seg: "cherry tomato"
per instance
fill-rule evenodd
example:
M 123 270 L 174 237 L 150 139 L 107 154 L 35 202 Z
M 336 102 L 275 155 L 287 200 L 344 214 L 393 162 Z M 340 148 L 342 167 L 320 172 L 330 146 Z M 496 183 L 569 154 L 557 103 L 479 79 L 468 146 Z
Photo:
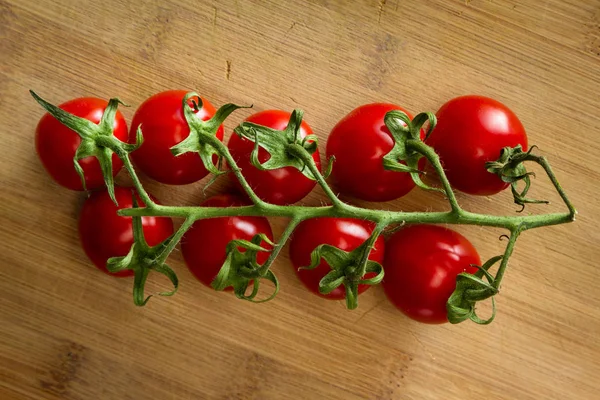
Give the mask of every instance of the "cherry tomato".
M 45 169 L 57 183 L 71 190 L 83 190 L 82 182 L 74 167 L 73 159 L 81 141 L 80 135 L 61 123 L 47 112 L 38 123 L 36 131 L 36 151 Z M 98 124 L 101 119 L 108 102 L 97 98 L 78 98 L 62 104 L 58 107 L 72 114 Z M 87 189 L 99 188 L 104 186 L 104 178 L 98 161 L 94 156 L 78 160 L 83 170 Z M 123 142 L 128 140 L 126 121 L 121 113 L 117 111 L 114 124 L 114 135 Z M 112 157 L 113 167 L 113 176 L 117 175 L 123 164 L 119 158 L 114 153 Z
M 486 171 L 485 162 L 497 160 L 503 147 L 514 147 L 519 144 L 526 150 L 528 145 L 525 129 L 515 114 L 503 104 L 495 100 L 480 96 L 470 95 L 455 98 L 444 104 L 436 114 L 438 121 L 437 125 L 426 142 L 433 147 L 440 157 L 450 183 L 455 188 L 465 193 L 477 195 L 494 195 L 509 186 L 497 176 Z
M 115 196 L 119 206 L 115 206 L 105 189 L 94 192 L 84 203 L 79 215 L 79 231 L 81 243 L 86 254 L 98 269 L 113 276 L 132 276 L 134 271 L 126 270 L 114 274 L 109 272 L 106 267 L 107 260 L 112 257 L 125 256 L 130 250 L 133 243 L 133 225 L 131 217 L 117 216 L 117 210 L 124 208 L 129 208 L 133 207 L 132 195 L 135 191 L 131 188 L 115 186 Z M 171 218 L 161 217 L 142 217 L 143 232 L 146 242 L 151 246 L 157 245 L 173 234 L 173 224 Z M 136 198 L 139 206 L 143 208 L 143 203 L 136 193 Z
M 474 273 L 478 269 L 471 264 L 482 265 L 479 256 L 475 248 L 465 237 L 454 231 L 440 226 L 430 225 L 411 225 L 396 232 L 387 242 L 384 266 L 385 274 L 382 284 L 388 298 L 398 309 L 411 318 L 421 322 L 434 324 L 447 322 L 446 302 L 456 287 L 456 276 L 462 272 Z
M 181 248 L 184 259 L 189 269 L 198 280 L 209 287 L 211 283 L 217 275 L 226 259 L 226 246 L 231 240 L 238 239 L 251 240 L 256 234 L 265 233 L 272 241 L 273 237 L 271 228 L 267 219 L 263 217 L 242 217 L 234 216 L 199 220 L 195 222 L 182 238 Z M 231 195 L 225 194 L 211 197 L 200 205 L 207 207 L 227 207 L 249 205 L 250 203 L 244 199 Z M 257 261 L 262 265 L 269 256 L 269 252 L 258 252 Z M 261 246 L 269 248 L 268 244 L 263 242 Z
M 311 265 L 311 253 L 316 247 L 322 244 L 328 244 L 345 251 L 352 251 L 366 241 L 370 236 L 375 226 L 372 222 L 356 219 L 323 217 L 305 220 L 296 228 L 290 241 L 289 251 L 293 267 L 302 283 L 312 292 L 322 297 L 333 300 L 345 299 L 346 295 L 344 287 L 340 286 L 327 295 L 319 293 L 319 281 L 332 270 L 324 258 L 317 267 L 311 270 L 299 269 Z M 376 241 L 374 247 L 370 252 L 369 259 L 383 264 L 384 254 L 384 239 L 380 235 Z M 358 293 L 364 293 L 371 285 L 359 285 Z M 374 274 L 367 274 L 367 279 Z
M 287 167 L 274 170 L 259 170 L 251 164 L 251 154 L 255 144 L 246 138 L 241 138 L 234 133 L 229 140 L 228 147 L 238 166 L 242 169 L 242 173 L 259 198 L 271 204 L 283 205 L 297 202 L 306 196 L 314 187 L 316 182 L 306 177 L 297 169 L 293 167 Z M 251 115 L 246 121 L 278 130 L 284 130 L 288 125 L 290 113 L 278 110 L 267 110 Z M 300 132 L 302 138 L 314 133 L 306 122 L 302 121 Z M 268 160 L 269 156 L 266 150 L 260 147 L 258 155 L 259 161 L 262 163 Z M 312 156 L 320 171 L 320 157 L 318 150 Z M 234 174 L 229 174 L 232 180 L 241 188 Z
M 153 179 L 166 184 L 181 185 L 193 183 L 205 177 L 208 173 L 203 164 L 199 155 L 195 153 L 186 153 L 176 157 L 171 152 L 171 148 L 188 137 L 190 131 L 182 109 L 182 101 L 187 92 L 183 90 L 173 90 L 159 93 L 146 100 L 137 110 L 134 116 L 130 131 L 130 140 L 134 142 L 138 126 L 141 126 L 144 141 L 141 147 L 132 153 L 133 161 L 143 172 Z M 206 98 L 202 97 L 202 107 L 195 113 L 201 120 L 208 120 L 215 114 L 216 110 Z M 220 126 L 216 135 L 219 139 L 223 141 L 223 127 Z M 191 98 L 188 105 L 193 106 Z
M 403 196 L 410 192 L 415 186 L 410 174 L 385 170 L 383 166 L 383 158 L 393 147 L 394 141 L 384 122 L 385 114 L 392 110 L 400 110 L 404 112 L 412 119 L 412 115 L 401 107 L 393 104 L 379 103 L 373 103 L 360 106 L 352 111 L 336 124 L 327 140 L 327 158 L 335 155 L 335 161 L 333 165 L 332 176 L 340 192 L 366 201 L 389 201 Z

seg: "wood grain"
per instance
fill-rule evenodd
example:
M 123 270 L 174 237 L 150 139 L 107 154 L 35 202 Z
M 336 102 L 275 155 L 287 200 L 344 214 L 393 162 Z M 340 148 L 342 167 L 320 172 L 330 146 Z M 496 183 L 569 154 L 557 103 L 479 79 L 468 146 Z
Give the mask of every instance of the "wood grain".
M 0 399 L 14 399 L 597 399 L 600 392 L 600 312 L 598 194 L 600 174 L 596 155 L 600 150 L 600 0 L 353 1 L 327 0 L 292 2 L 265 0 L 147 2 L 70 0 L 0 0 L 0 240 L 2 244 L 0 282 Z M 341 303 L 316 299 L 297 282 L 284 250 L 275 267 L 283 287 L 278 299 L 258 307 L 206 289 L 189 274 L 178 252 L 171 259 L 183 284 L 174 298 L 153 299 L 143 310 L 132 306 L 129 280 L 112 279 L 93 269 L 77 243 L 76 218 L 83 195 L 60 188 L 49 179 L 35 155 L 33 141 L 36 122 L 43 113 L 26 92 L 31 88 L 55 103 L 82 96 L 117 97 L 134 106 L 155 92 L 173 88 L 196 89 L 216 103 L 254 104 L 256 110 L 301 108 L 323 143 L 335 122 L 357 105 L 373 101 L 399 102 L 413 112 L 433 110 L 452 97 L 472 92 L 497 98 L 515 111 L 526 126 L 530 138 L 549 159 L 580 213 L 577 223 L 528 232 L 519 241 L 498 300 L 499 314 L 493 325 L 426 326 L 412 322 L 394 310 L 378 287 L 362 295 L 359 310 L 348 312 Z M 169 188 L 146 180 L 149 189 L 167 204 L 197 204 L 202 198 L 202 184 Z M 485 259 L 502 252 L 499 231 L 460 226 Z M 458 197 L 462 205 L 474 211 L 509 214 L 516 211 L 507 193 L 493 198 Z M 380 205 L 395 210 L 444 209 L 443 199 L 416 190 L 401 200 Z M 554 200 L 553 206 L 531 206 L 530 212 L 557 211 L 561 205 L 546 179 L 537 178 L 533 195 Z M 237 112 L 226 124 L 227 134 L 251 111 Z M 317 189 L 304 202 L 314 205 L 326 199 Z M 159 291 L 167 282 L 156 278 L 148 290 Z M 218 182 L 208 193 L 227 190 L 227 183 Z M 123 111 L 130 122 L 135 107 Z M 283 221 L 274 221 L 276 231 L 281 232 Z

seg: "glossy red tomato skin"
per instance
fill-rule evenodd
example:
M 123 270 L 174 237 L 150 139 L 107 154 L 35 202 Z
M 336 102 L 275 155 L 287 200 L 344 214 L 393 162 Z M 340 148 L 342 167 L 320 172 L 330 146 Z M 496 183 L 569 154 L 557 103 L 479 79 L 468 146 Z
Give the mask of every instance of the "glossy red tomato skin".
M 377 202 L 394 200 L 409 193 L 415 186 L 410 174 L 385 170 L 383 166 L 383 158 L 393 147 L 394 141 L 384 121 L 385 114 L 392 110 L 399 110 L 405 112 L 412 120 L 412 116 L 408 111 L 397 105 L 386 103 L 373 103 L 360 106 L 353 110 L 338 122 L 329 135 L 326 151 L 327 157 L 335 156 L 332 173 L 332 177 L 340 192 L 363 200 Z
M 329 265 L 324 259 L 314 270 L 299 270 L 300 267 L 305 267 L 311 265 L 311 253 L 318 246 L 322 244 L 328 244 L 349 252 L 355 249 L 363 243 L 370 237 L 375 225 L 368 221 L 345 218 L 336 218 L 324 217 L 305 220 L 296 228 L 290 241 L 289 252 L 293 267 L 301 282 L 312 292 L 326 299 L 335 300 L 345 299 L 346 295 L 343 285 L 326 295 L 319 293 L 319 281 L 332 270 Z M 382 236 L 378 237 L 368 258 L 383 265 L 385 245 L 384 240 Z M 367 290 L 371 285 L 359 285 L 358 290 L 359 294 Z M 373 277 L 371 273 L 366 277 Z
M 110 257 L 125 256 L 130 250 L 133 243 L 133 225 L 131 217 L 117 216 L 117 210 L 125 208 L 129 208 L 133 206 L 132 198 L 133 188 L 115 186 L 115 196 L 119 206 L 114 205 L 106 190 L 95 191 L 86 199 L 80 212 L 79 221 L 79 235 L 85 253 L 98 269 L 110 275 L 120 277 L 133 275 L 133 271 L 127 270 L 116 273 L 110 273 L 106 267 L 106 262 Z M 148 245 L 153 246 L 157 245 L 173 234 L 173 224 L 171 218 L 161 217 L 142 217 L 142 221 L 144 236 Z M 141 208 L 144 204 L 136 194 L 137 203 Z
M 147 175 L 158 182 L 174 185 L 183 185 L 193 183 L 205 177 L 208 173 L 197 153 L 186 153 L 176 157 L 171 152 L 171 148 L 188 137 L 190 131 L 182 109 L 182 102 L 187 90 L 172 90 L 156 94 L 145 101 L 137 110 L 133 118 L 129 135 L 131 142 L 135 141 L 137 128 L 141 125 L 144 141 L 141 147 L 132 153 L 133 162 Z M 202 96 L 202 108 L 195 113 L 201 120 L 207 120 L 214 116 L 216 111 L 212 104 Z M 224 132 L 222 125 L 218 130 L 216 136 L 222 141 Z
M 495 175 L 487 172 L 485 165 L 487 161 L 494 161 L 498 159 L 503 147 L 513 147 L 519 144 L 526 150 L 528 145 L 527 135 L 522 124 L 515 114 L 507 107 L 498 101 L 483 96 L 469 95 L 452 99 L 443 105 L 436 114 L 438 123 L 426 143 L 434 148 L 440 157 L 448 178 L 453 187 L 465 193 L 476 195 L 493 195 L 505 189 L 509 186 Z
M 284 205 L 294 203 L 304 198 L 315 186 L 316 182 L 306 177 L 297 169 L 293 167 L 287 167 L 274 170 L 264 171 L 259 170 L 251 164 L 251 154 L 254 147 L 254 143 L 233 133 L 227 146 L 238 166 L 242 169 L 242 173 L 259 198 L 271 204 Z M 288 125 L 290 113 L 279 110 L 266 110 L 254 114 L 247 118 L 246 121 L 279 130 L 284 130 Z M 301 138 L 313 134 L 312 130 L 306 122 L 302 121 L 300 132 Z M 269 156 L 266 150 L 260 147 L 258 157 L 261 163 L 268 160 Z M 321 165 L 318 149 L 312 156 L 320 171 Z M 241 186 L 234 174 L 228 174 L 240 190 Z
M 73 159 L 81 141 L 80 135 L 61 123 L 47 112 L 40 120 L 37 126 L 35 143 L 37 153 L 44 167 L 54 181 L 66 188 L 79 191 L 83 190 L 82 182 L 74 167 Z M 101 99 L 88 97 L 74 99 L 59 105 L 60 108 L 76 116 L 87 119 L 96 124 L 100 122 L 108 102 Z M 104 186 L 104 180 L 98 160 L 94 157 L 88 157 L 78 161 L 83 169 L 87 189 L 94 189 Z M 127 141 L 128 137 L 126 121 L 121 113 L 117 111 L 114 124 L 114 135 L 122 141 Z M 119 158 L 114 153 L 112 157 L 113 167 L 113 176 L 117 175 L 123 164 Z
M 424 323 L 438 324 L 447 322 L 446 302 L 456 287 L 456 276 L 462 272 L 474 273 L 478 269 L 472 265 L 482 265 L 476 250 L 468 240 L 457 232 L 440 226 L 428 225 L 411 225 L 396 232 L 387 240 L 384 267 L 385 274 L 382 285 L 389 300 L 408 317 Z
M 217 275 L 226 259 L 226 246 L 231 240 L 238 239 L 251 240 L 256 234 L 263 233 L 272 241 L 273 237 L 271 227 L 267 219 L 263 217 L 248 217 L 234 216 L 199 220 L 195 222 L 182 239 L 181 248 L 184 259 L 188 268 L 199 281 L 208 287 Z M 226 207 L 250 205 L 248 201 L 237 196 L 226 194 L 222 194 L 210 198 L 200 205 L 207 207 Z M 258 252 L 257 257 L 258 263 L 263 264 L 269 257 L 269 252 Z M 262 247 L 270 248 L 269 244 L 263 242 Z

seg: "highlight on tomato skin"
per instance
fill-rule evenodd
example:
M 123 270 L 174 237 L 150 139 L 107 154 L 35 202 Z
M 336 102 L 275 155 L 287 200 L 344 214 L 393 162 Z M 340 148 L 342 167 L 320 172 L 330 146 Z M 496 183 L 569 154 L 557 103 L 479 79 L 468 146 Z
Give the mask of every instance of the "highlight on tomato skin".
M 211 283 L 217 275 L 226 259 L 226 246 L 232 240 L 237 239 L 250 240 L 257 234 L 264 233 L 273 242 L 273 234 L 269 221 L 264 217 L 232 216 L 197 220 L 181 239 L 181 250 L 186 264 L 191 273 L 204 285 L 212 288 Z M 200 204 L 205 207 L 229 207 L 251 205 L 249 201 L 239 196 L 228 194 L 220 194 L 212 197 Z M 268 259 L 270 252 L 257 252 L 257 262 L 262 265 Z M 264 242 L 260 245 L 266 248 L 271 246 Z
M 113 276 L 123 277 L 135 275 L 132 270 L 125 270 L 115 273 L 109 272 L 106 266 L 107 260 L 112 257 L 124 256 L 128 254 L 134 241 L 132 218 L 117 215 L 118 210 L 133 207 L 133 196 L 134 192 L 139 207 L 145 206 L 133 188 L 115 186 L 115 196 L 118 206 L 113 203 L 106 189 L 95 191 L 85 200 L 79 216 L 79 236 L 84 251 L 93 264 L 103 272 Z M 149 216 L 141 218 L 142 222 L 144 237 L 149 246 L 156 246 L 173 234 L 173 223 L 170 218 Z M 159 204 L 158 200 L 151 196 L 152 200 Z
M 326 154 L 328 160 L 331 156 L 335 157 L 331 176 L 334 183 L 341 193 L 363 200 L 377 202 L 390 201 L 406 195 L 416 186 L 409 173 L 386 170 L 383 166 L 383 157 L 393 149 L 394 141 L 384 121 L 386 113 L 393 110 L 399 110 L 405 112 L 412 120 L 413 116 L 408 111 L 398 105 L 386 103 L 374 103 L 362 105 L 353 110 L 339 121 L 332 130 L 327 140 Z M 420 136 L 424 137 L 423 130 Z
M 190 130 L 182 109 L 182 103 L 185 96 L 189 91 L 183 90 L 171 90 L 158 93 L 145 100 L 136 111 L 133 118 L 129 134 L 130 142 L 134 142 L 138 127 L 141 126 L 144 141 L 140 148 L 131 153 L 132 160 L 138 168 L 151 178 L 161 183 L 173 185 L 184 185 L 193 183 L 207 176 L 208 172 L 199 156 L 192 152 L 175 156 L 171 152 L 171 148 L 181 142 L 189 136 Z M 216 111 L 213 105 L 206 98 L 201 97 L 202 107 L 195 111 L 197 117 L 205 121 L 213 117 Z M 222 141 L 225 133 L 221 125 L 216 132 L 216 137 Z M 193 108 L 192 97 L 188 105 Z M 195 98 L 196 103 L 200 102 Z
M 74 131 L 64 125 L 51 115 L 46 112 L 39 121 L 36 129 L 35 138 L 36 151 L 45 169 L 55 182 L 68 189 L 82 191 L 83 187 L 81 179 L 74 167 L 73 160 L 82 138 Z M 99 123 L 109 102 L 98 98 L 86 97 L 73 99 L 63 103 L 57 107 L 78 117 L 84 118 L 95 124 Z M 101 168 L 97 158 L 93 157 L 87 157 L 78 161 L 83 170 L 87 190 L 104 187 L 105 183 Z M 121 112 L 117 111 L 115 115 L 114 132 L 115 137 L 124 142 L 128 141 L 127 124 Z M 117 175 L 124 164 L 114 153 L 112 157 L 113 177 Z
M 346 295 L 344 287 L 340 286 L 328 294 L 320 294 L 319 289 L 319 281 L 332 270 L 324 258 L 315 269 L 299 269 L 311 265 L 311 253 L 318 246 L 322 244 L 328 244 L 348 252 L 357 248 L 369 238 L 375 227 L 374 223 L 364 220 L 345 218 L 321 217 L 306 220 L 299 224 L 294 231 L 290 240 L 289 249 L 290 257 L 295 273 L 306 288 L 313 293 L 321 297 L 332 300 L 340 300 L 345 299 Z M 378 236 L 374 246 L 369 255 L 369 259 L 383 264 L 385 247 L 384 237 Z M 359 295 L 369 289 L 370 285 L 358 285 Z M 376 274 L 367 274 L 365 278 L 371 278 Z
M 309 194 L 316 185 L 316 181 L 308 178 L 296 168 L 291 166 L 270 170 L 260 170 L 251 164 L 251 154 L 255 144 L 246 138 L 242 138 L 235 134 L 232 134 L 228 143 L 228 148 L 237 165 L 241 168 L 244 177 L 258 197 L 268 203 L 279 205 L 287 205 L 300 201 Z M 277 130 L 284 130 L 288 125 L 291 113 L 280 110 L 266 110 L 250 115 L 245 121 L 268 127 Z M 314 134 L 311 128 L 304 119 L 301 124 L 300 133 L 301 138 Z M 269 155 L 265 149 L 259 147 L 258 160 L 263 163 L 269 159 Z M 312 155 L 313 159 L 319 170 L 321 170 L 321 162 L 318 149 Z M 244 191 L 234 174 L 227 174 L 240 191 Z
M 460 272 L 475 273 L 478 269 L 472 265 L 481 265 L 481 260 L 475 248 L 464 236 L 455 231 L 441 226 L 424 224 L 407 226 L 394 233 L 387 241 L 384 268 L 385 274 L 382 285 L 386 295 L 393 305 L 410 318 L 423 323 L 436 324 L 448 322 L 446 307 L 446 303 L 456 287 L 456 277 Z
M 526 132 L 520 120 L 507 106 L 493 99 L 482 96 L 468 95 L 452 99 L 445 103 L 436 113 L 437 125 L 426 141 L 436 152 L 440 158 L 448 179 L 453 188 L 468 194 L 485 196 L 497 194 L 507 188 L 509 184 L 502 181 L 498 176 L 487 171 L 485 162 L 496 161 L 500 156 L 501 150 L 505 147 L 514 147 L 520 144 L 525 152 L 528 147 L 528 142 Z

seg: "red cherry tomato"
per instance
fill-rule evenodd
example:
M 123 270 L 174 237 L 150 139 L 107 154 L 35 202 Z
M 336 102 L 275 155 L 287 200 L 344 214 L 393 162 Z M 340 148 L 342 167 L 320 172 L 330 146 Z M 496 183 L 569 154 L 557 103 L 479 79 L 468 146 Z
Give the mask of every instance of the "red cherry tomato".
M 106 267 L 107 260 L 112 257 L 123 256 L 127 255 L 133 243 L 133 225 L 131 217 L 117 216 L 117 210 L 125 208 L 131 208 L 133 204 L 132 198 L 133 188 L 117 187 L 115 189 L 115 196 L 119 206 L 115 206 L 105 189 L 93 193 L 84 203 L 79 216 L 79 231 L 81 243 L 86 254 L 99 270 L 114 276 L 132 276 L 134 271 L 126 270 L 114 274 L 109 272 Z M 173 224 L 171 218 L 159 217 L 142 217 L 143 232 L 146 242 L 151 246 L 157 245 L 173 234 Z M 144 207 L 143 203 L 136 193 L 136 198 L 139 206 Z
M 382 284 L 388 298 L 396 307 L 412 319 L 422 322 L 434 324 L 447 322 L 446 302 L 456 287 L 456 276 L 462 272 L 474 273 L 478 270 L 471 264 L 482 265 L 477 251 L 465 237 L 454 231 L 440 226 L 428 225 L 412 225 L 396 232 L 387 242 L 384 266 L 385 274 Z
M 508 185 L 497 176 L 486 171 L 485 162 L 497 160 L 503 147 L 514 147 L 519 144 L 526 150 L 528 145 L 525 129 L 515 114 L 503 104 L 495 100 L 480 96 L 471 95 L 452 99 L 443 105 L 436 114 L 438 121 L 437 125 L 426 142 L 433 147 L 440 157 L 450 183 L 455 188 L 465 193 L 477 195 L 493 195 L 505 189 Z
M 306 196 L 314 187 L 316 182 L 306 177 L 297 169 L 293 167 L 287 167 L 274 170 L 263 171 L 258 169 L 251 164 L 251 154 L 255 144 L 246 138 L 241 138 L 234 133 L 229 140 L 228 147 L 236 163 L 242 169 L 242 173 L 259 198 L 271 204 L 283 205 L 297 202 Z M 251 115 L 246 121 L 278 130 L 284 130 L 288 125 L 290 113 L 278 110 L 267 110 Z M 300 132 L 302 138 L 314 133 L 306 122 L 302 121 Z M 259 161 L 262 163 L 268 160 L 269 156 L 266 150 L 260 147 L 258 155 Z M 320 157 L 318 150 L 312 156 L 320 171 Z M 228 174 L 240 189 L 241 186 L 233 174 Z
M 226 259 L 226 246 L 231 240 L 238 239 L 251 240 L 256 234 L 265 233 L 269 239 L 273 239 L 272 231 L 268 220 L 263 217 L 240 217 L 236 216 L 197 220 L 182 238 L 181 245 L 182 254 L 189 269 L 198 280 L 209 287 L 211 283 L 217 275 Z M 226 207 L 250 205 L 246 200 L 232 195 L 217 195 L 200 204 L 206 207 Z M 257 261 L 262 265 L 269 256 L 269 252 L 258 252 Z M 269 244 L 262 242 L 261 247 L 269 248 Z
M 328 244 L 345 251 L 351 251 L 355 249 L 367 240 L 373 231 L 375 225 L 368 221 L 354 219 L 324 217 L 309 219 L 304 221 L 298 225 L 291 238 L 289 251 L 293 267 L 302 283 L 312 292 L 322 297 L 333 300 L 340 300 L 346 297 L 344 287 L 340 286 L 327 295 L 319 293 L 319 281 L 332 270 L 325 259 L 313 270 L 298 269 L 311 265 L 311 253 L 316 247 L 322 244 Z M 370 253 L 369 259 L 382 264 L 384 257 L 384 239 L 380 235 L 376 241 L 374 247 Z M 359 294 L 367 290 L 371 285 L 359 285 L 358 290 Z M 367 279 L 375 274 L 367 274 Z
M 36 132 L 36 150 L 43 165 L 52 178 L 59 184 L 72 190 L 83 190 L 82 182 L 74 167 L 73 159 L 81 140 L 80 136 L 74 131 L 60 123 L 56 118 L 47 113 L 39 121 Z M 98 124 L 101 119 L 108 102 L 97 98 L 78 98 L 62 104 L 58 107 L 72 114 Z M 87 189 L 92 189 L 104 186 L 104 180 L 98 160 L 94 156 L 78 160 L 83 170 Z M 122 141 L 128 141 L 127 128 L 125 120 L 121 113 L 117 111 L 113 127 L 115 136 Z M 112 157 L 113 167 L 113 176 L 117 175 L 123 164 L 119 158 L 114 153 Z
M 415 186 L 410 174 L 385 170 L 383 166 L 383 157 L 393 148 L 394 142 L 390 133 L 384 122 L 385 114 L 392 110 L 399 110 L 405 112 L 412 120 L 412 115 L 401 107 L 393 104 L 375 103 L 361 106 L 355 109 L 338 122 L 331 132 L 327 142 L 327 158 L 335 155 L 335 161 L 333 165 L 332 176 L 340 192 L 366 201 L 389 201 L 403 196 L 410 192 Z
M 146 100 L 137 110 L 134 116 L 129 135 L 131 142 L 135 141 L 137 128 L 141 125 L 144 141 L 141 147 L 132 153 L 133 161 L 143 172 L 153 179 L 166 184 L 181 185 L 193 183 L 205 177 L 208 173 L 203 164 L 199 155 L 195 153 L 188 153 L 175 157 L 171 152 L 171 148 L 188 137 L 190 131 L 182 110 L 182 102 L 187 91 L 181 90 L 173 90 L 159 93 Z M 202 107 L 195 114 L 202 120 L 208 120 L 216 113 L 215 109 L 209 101 L 202 97 Z M 223 141 L 223 127 L 220 126 L 216 135 L 219 139 Z M 192 106 L 191 98 L 188 105 Z

